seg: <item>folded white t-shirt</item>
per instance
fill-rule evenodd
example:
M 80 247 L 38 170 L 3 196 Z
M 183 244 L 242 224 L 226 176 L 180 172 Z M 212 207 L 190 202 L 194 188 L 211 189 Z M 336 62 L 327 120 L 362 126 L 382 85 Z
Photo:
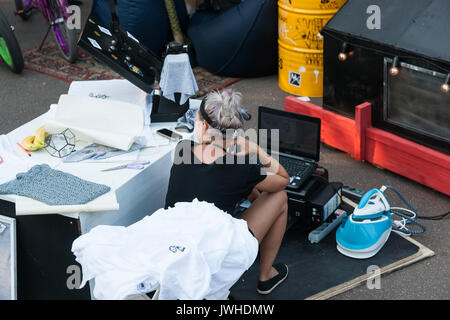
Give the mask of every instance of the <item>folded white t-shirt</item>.
M 17 174 L 22 172 L 26 172 L 33 167 L 37 163 L 30 158 L 17 144 L 10 141 L 6 135 L 0 135 L 0 184 L 8 182 L 15 179 Z

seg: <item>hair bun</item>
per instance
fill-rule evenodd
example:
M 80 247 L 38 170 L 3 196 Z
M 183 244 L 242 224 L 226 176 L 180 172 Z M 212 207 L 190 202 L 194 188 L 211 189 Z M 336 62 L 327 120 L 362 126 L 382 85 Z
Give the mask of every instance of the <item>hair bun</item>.
M 239 110 L 241 102 L 242 94 L 231 89 L 223 89 L 225 90 L 211 92 L 207 97 L 205 106 L 205 110 L 213 121 L 217 124 L 217 129 L 221 130 L 242 128 L 244 120 Z

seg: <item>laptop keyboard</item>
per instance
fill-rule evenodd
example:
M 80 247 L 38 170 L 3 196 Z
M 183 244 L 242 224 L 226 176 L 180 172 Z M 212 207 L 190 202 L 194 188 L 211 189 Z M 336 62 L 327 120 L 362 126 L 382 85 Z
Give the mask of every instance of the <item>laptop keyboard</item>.
M 289 158 L 284 157 L 280 157 L 279 160 L 280 164 L 285 168 L 288 173 L 290 177 L 299 176 L 297 177 L 305 178 L 311 174 L 315 169 L 315 164 L 307 162 Z

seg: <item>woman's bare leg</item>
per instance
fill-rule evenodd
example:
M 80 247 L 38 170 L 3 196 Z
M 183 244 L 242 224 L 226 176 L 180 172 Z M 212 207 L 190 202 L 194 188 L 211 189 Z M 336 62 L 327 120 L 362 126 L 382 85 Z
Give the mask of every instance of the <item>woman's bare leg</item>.
M 272 267 L 279 249 L 286 229 L 287 217 L 287 196 L 285 191 L 271 193 L 262 193 L 243 214 L 242 218 L 247 221 L 248 226 L 252 231 L 260 244 L 260 262 L 259 281 L 265 281 L 279 273 Z

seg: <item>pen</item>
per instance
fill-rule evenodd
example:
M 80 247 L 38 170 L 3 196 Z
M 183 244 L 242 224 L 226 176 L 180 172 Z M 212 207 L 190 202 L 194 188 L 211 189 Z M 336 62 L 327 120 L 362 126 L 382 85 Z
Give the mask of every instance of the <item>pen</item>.
M 31 157 L 31 154 L 19 143 L 16 144 L 19 146 L 20 150 L 21 149 L 29 156 Z

